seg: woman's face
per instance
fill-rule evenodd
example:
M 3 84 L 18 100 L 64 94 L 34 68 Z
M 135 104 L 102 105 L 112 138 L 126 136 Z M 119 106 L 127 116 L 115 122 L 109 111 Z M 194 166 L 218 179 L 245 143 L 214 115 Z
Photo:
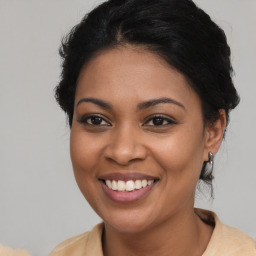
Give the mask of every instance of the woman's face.
M 175 216 L 193 210 L 195 189 L 200 173 L 203 162 L 208 160 L 208 150 L 206 146 L 207 134 L 204 128 L 200 100 L 198 96 L 191 88 L 182 74 L 170 67 L 167 63 L 157 56 L 147 51 L 123 47 L 103 52 L 93 59 L 82 69 L 78 82 L 75 99 L 74 115 L 71 132 L 71 156 L 74 172 L 79 188 L 92 207 L 107 224 L 121 232 L 139 232 L 163 223 Z

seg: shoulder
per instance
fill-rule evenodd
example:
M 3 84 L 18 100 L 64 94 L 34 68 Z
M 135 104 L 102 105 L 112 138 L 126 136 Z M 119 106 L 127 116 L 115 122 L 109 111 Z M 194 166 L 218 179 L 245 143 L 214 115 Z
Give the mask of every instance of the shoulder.
M 12 256 L 29 256 L 29 254 L 26 250 L 20 249 L 16 249 L 18 250 L 13 249 L 10 247 L 0 245 L 0 256 L 9 256 L 7 255 Z
M 66 256 L 77 255 L 75 256 L 82 255 L 91 255 L 90 251 L 91 249 L 101 251 L 101 239 L 103 227 L 103 223 L 99 223 L 101 224 L 96 225 L 92 230 L 79 235 L 73 237 L 66 240 L 57 246 L 49 255 L 50 256 Z
M 56 247 L 50 254 L 49 256 L 53 256 L 68 255 L 71 251 L 78 250 L 78 248 L 85 247 L 87 242 L 88 236 L 90 232 L 85 232 L 87 233 L 84 233 L 68 239 L 63 242 Z
M 206 210 L 196 209 L 196 213 L 204 220 L 214 220 L 215 226 L 213 233 L 206 250 L 203 256 L 223 255 L 224 256 L 256 256 L 256 252 L 255 243 L 252 238 L 248 236 L 240 230 L 236 228 L 226 225 L 221 222 L 216 214 L 212 212 Z
M 255 243 L 252 238 L 248 236 L 240 230 L 236 228 L 220 223 L 221 232 L 220 233 L 220 237 L 223 241 L 222 243 L 222 247 L 229 250 L 230 255 L 234 255 L 234 256 L 238 255 L 251 256 L 256 256 L 256 250 Z

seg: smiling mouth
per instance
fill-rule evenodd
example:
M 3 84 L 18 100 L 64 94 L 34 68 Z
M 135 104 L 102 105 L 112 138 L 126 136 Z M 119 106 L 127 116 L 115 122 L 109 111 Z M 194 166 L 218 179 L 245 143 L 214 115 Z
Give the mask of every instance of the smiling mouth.
M 136 201 L 141 199 L 147 196 L 152 190 L 155 186 L 158 181 L 160 181 L 159 177 L 148 175 L 144 173 L 132 172 L 122 171 L 124 172 L 118 172 L 105 174 L 98 177 L 98 179 L 102 186 L 103 191 L 108 198 L 118 203 L 128 203 Z
M 108 188 L 114 191 L 123 192 L 132 192 L 136 190 L 139 190 L 146 187 L 151 185 L 156 182 L 158 181 L 156 180 L 145 180 L 147 179 L 139 180 L 130 180 L 126 181 L 122 180 L 111 180 L 107 179 L 109 180 L 102 180 Z
M 108 177 L 99 179 L 102 185 L 102 188 L 106 196 L 113 201 L 117 203 L 129 203 L 134 202 L 143 198 L 146 197 L 155 186 L 155 184 L 160 180 L 153 177 L 140 177 L 143 175 L 127 175 L 131 177 L 128 177 L 125 175 L 113 175 L 117 177 Z M 134 176 L 141 176 L 135 178 Z

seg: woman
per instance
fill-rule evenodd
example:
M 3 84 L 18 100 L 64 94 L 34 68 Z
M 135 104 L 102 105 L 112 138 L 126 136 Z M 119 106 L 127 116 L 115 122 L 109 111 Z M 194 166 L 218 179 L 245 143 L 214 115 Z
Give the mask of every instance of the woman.
M 67 240 L 57 247 L 50 255 L 93 255 L 97 256 L 136 255 L 256 255 L 255 247 L 252 240 L 240 231 L 222 224 L 214 213 L 194 208 L 195 189 L 199 179 L 211 185 L 214 156 L 220 147 L 229 119 L 229 111 L 237 106 L 239 99 L 231 78 L 232 67 L 230 61 L 230 52 L 224 32 L 200 9 L 191 0 L 110 0 L 91 11 L 71 32 L 64 42 L 60 51 L 64 61 L 61 81 L 56 91 L 56 97 L 63 110 L 67 113 L 71 130 L 70 150 L 75 177 L 80 190 L 97 214 L 103 219 L 103 223 L 96 226 L 92 231 Z

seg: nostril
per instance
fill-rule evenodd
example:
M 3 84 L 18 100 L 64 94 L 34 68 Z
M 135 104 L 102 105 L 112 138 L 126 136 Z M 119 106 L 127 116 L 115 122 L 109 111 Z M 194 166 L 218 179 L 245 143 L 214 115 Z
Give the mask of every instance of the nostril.
M 146 150 L 143 146 L 139 145 L 136 145 L 132 146 L 128 144 L 129 145 L 122 145 L 122 147 L 119 145 L 113 145 L 105 150 L 105 156 L 107 160 L 113 161 L 119 164 L 120 165 L 125 166 L 130 164 L 135 161 L 143 160 L 145 159 L 147 155 L 147 151 Z

